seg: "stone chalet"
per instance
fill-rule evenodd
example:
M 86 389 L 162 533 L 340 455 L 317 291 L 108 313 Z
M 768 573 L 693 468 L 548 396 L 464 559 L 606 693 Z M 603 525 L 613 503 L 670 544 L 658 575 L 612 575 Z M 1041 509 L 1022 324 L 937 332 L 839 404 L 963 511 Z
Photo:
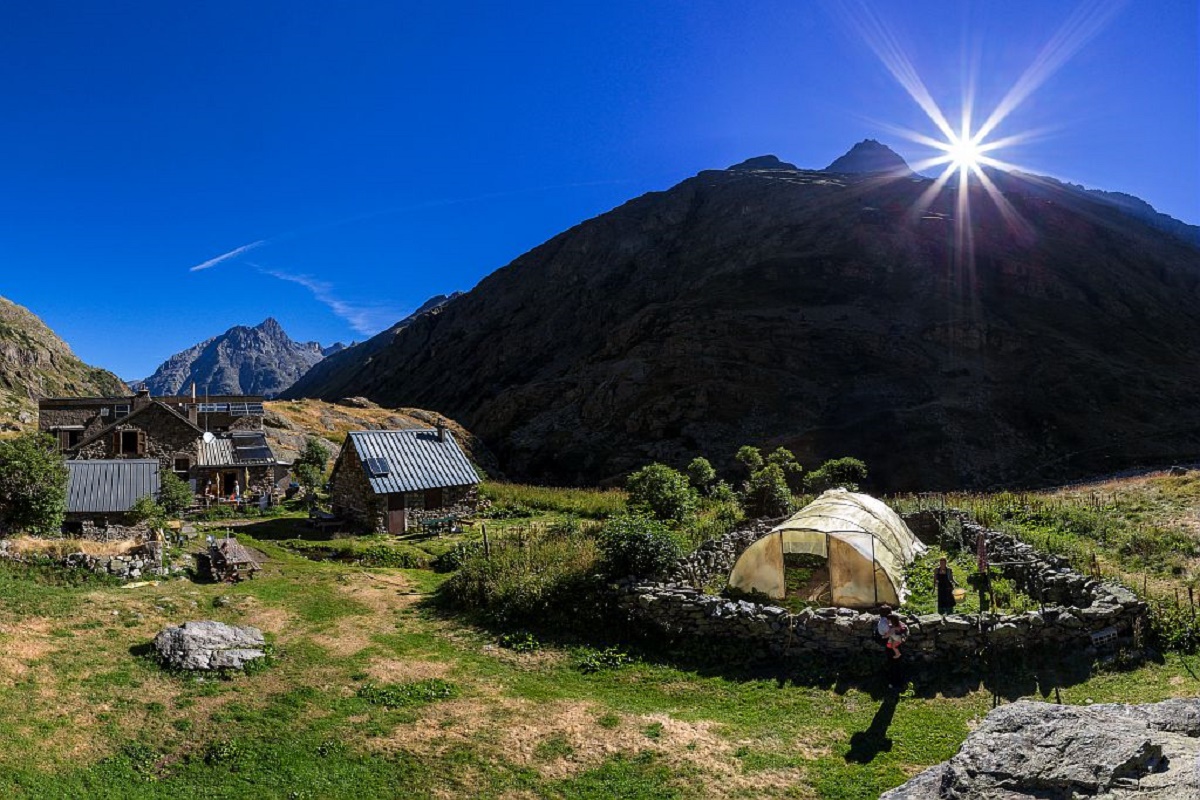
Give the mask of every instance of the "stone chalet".
M 350 432 L 336 460 L 330 479 L 332 509 L 335 514 L 366 530 L 399 534 L 428 519 L 470 514 L 475 510 L 478 500 L 478 475 L 451 433 L 440 424 L 435 430 L 425 429 Z
M 57 437 L 61 453 L 69 460 L 157 459 L 162 471 L 171 471 L 192 485 L 193 491 L 227 497 L 239 492 L 246 494 L 272 493 L 287 476 L 287 467 L 277 461 L 263 434 L 263 397 L 253 396 L 214 396 L 199 400 L 191 396 L 153 397 L 145 390 L 131 396 L 79 398 L 49 398 L 39 401 L 39 430 Z

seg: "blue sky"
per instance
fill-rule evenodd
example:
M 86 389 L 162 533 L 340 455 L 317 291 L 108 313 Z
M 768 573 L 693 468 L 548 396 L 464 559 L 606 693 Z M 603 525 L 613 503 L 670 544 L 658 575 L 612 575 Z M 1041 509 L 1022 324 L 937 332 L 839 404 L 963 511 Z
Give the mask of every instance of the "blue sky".
M 86 360 L 129 378 L 143 377 L 170 354 L 230 327 L 275 316 L 296 339 L 358 340 L 405 315 L 432 294 L 469 289 L 490 272 L 562 230 L 644 193 L 763 152 L 819 169 L 864 137 L 880 139 L 914 162 L 931 152 L 896 135 L 889 125 L 934 134 L 933 126 L 862 38 L 863 20 L 876 17 L 908 56 L 938 104 L 956 119 L 968 66 L 977 74 L 976 109 L 992 108 L 1075 14 L 1110 16 L 997 128 L 996 137 L 1037 129 L 1039 137 L 996 154 L 1032 171 L 1140 196 L 1174 217 L 1200 224 L 1200 5 L 1193 0 L 1141 2 L 788 2 L 432 3 L 378 2 L 26 2 L 0 4 L 0 180 L 0 293 L 36 312 Z M 257 241 L 263 243 L 201 271 L 190 268 Z

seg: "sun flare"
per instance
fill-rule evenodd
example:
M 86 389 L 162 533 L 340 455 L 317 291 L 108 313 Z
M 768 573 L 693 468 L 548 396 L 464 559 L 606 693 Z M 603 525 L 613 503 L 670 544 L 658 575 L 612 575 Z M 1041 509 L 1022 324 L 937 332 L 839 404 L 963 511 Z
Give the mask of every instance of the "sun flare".
M 951 160 L 951 164 L 957 169 L 971 171 L 980 163 L 981 151 L 972 137 L 968 136 L 959 137 L 955 136 L 948 142 L 947 153 Z

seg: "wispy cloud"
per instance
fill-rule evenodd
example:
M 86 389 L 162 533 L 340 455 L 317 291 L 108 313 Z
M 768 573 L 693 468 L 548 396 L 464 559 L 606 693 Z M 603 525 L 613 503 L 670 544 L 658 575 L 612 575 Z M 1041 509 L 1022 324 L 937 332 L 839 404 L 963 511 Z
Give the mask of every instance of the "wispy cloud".
M 293 274 L 252 264 L 259 271 L 276 279 L 298 284 L 309 290 L 315 299 L 326 306 L 337 316 L 342 319 L 356 332 L 365 336 L 374 335 L 405 316 L 407 312 L 388 306 L 359 304 L 343 300 L 335 295 L 333 284 L 304 274 Z
M 205 270 L 215 266 L 225 261 L 236 257 L 267 243 L 268 240 L 263 239 L 241 246 L 215 257 L 194 266 L 190 267 L 189 271 L 194 272 Z

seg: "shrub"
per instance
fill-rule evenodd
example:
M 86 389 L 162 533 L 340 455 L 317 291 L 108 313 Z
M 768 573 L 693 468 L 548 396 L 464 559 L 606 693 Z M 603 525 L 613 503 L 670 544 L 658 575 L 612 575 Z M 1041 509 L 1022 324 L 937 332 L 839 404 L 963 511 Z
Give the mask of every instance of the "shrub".
M 737 503 L 738 499 L 736 494 L 732 487 L 726 482 L 722 480 L 716 482 L 710 490 L 709 497 L 713 502 L 723 504 Z
M 5 527 L 43 535 L 59 532 L 66 512 L 66 494 L 68 470 L 59 452 L 54 437 L 43 434 L 30 433 L 10 440 L 0 441 L 0 519 Z
M 804 468 L 798 463 L 794 454 L 789 450 L 781 446 L 767 456 L 766 463 L 778 466 L 783 472 L 790 488 L 797 491 L 802 488 L 803 482 L 800 478 Z
M 451 549 L 437 556 L 431 563 L 431 567 L 434 571 L 442 573 L 452 572 L 460 568 L 471 558 L 483 553 L 483 543 L 478 541 L 465 541 L 458 543 Z
M 659 519 L 682 522 L 694 513 L 699 502 L 695 490 L 690 486 L 687 478 L 677 471 L 663 464 L 653 463 L 628 476 L 626 484 L 631 508 L 648 513 Z
M 593 674 L 598 672 L 616 669 L 634 663 L 635 659 L 627 653 L 615 646 L 600 650 L 592 650 L 584 652 L 577 664 L 577 668 L 585 674 Z
M 748 515 L 754 517 L 779 517 L 790 513 L 792 509 L 792 498 L 784 471 L 778 464 L 768 464 L 752 475 L 745 492 L 744 505 Z
M 747 469 L 747 473 L 751 475 L 761 469 L 763 465 L 763 458 L 759 449 L 750 445 L 746 445 L 739 448 L 735 455 L 735 459 Z
M 168 471 L 161 473 L 158 503 L 166 515 L 179 515 L 194 503 L 194 496 L 190 486 L 173 472 Z
M 131 507 L 128 513 L 130 520 L 135 524 L 147 523 L 152 527 L 162 526 L 164 517 L 162 508 L 151 496 L 147 495 L 137 499 Z
M 591 537 L 534 537 L 517 546 L 507 540 L 493 543 L 491 558 L 485 558 L 481 553 L 468 557 L 457 571 L 438 590 L 442 598 L 453 607 L 481 613 L 487 620 L 505 625 L 553 627 L 558 626 L 569 628 L 586 622 L 585 615 L 595 604 L 590 597 L 591 577 L 598 560 L 596 543 Z
M 662 522 L 647 517 L 627 515 L 610 520 L 600 532 L 598 543 L 605 571 L 611 576 L 618 577 L 627 575 L 654 576 L 664 573 L 685 552 L 677 536 Z
M 853 491 L 857 491 L 862 483 L 866 481 L 868 474 L 867 468 L 864 462 L 851 456 L 826 461 L 818 469 L 814 470 L 807 475 L 805 481 L 805 488 L 811 492 L 818 493 L 829 489 L 841 487 Z
M 694 489 L 702 494 L 708 494 L 709 488 L 716 479 L 716 473 L 710 462 L 702 457 L 696 457 L 687 465 L 686 472 L 689 482 Z

